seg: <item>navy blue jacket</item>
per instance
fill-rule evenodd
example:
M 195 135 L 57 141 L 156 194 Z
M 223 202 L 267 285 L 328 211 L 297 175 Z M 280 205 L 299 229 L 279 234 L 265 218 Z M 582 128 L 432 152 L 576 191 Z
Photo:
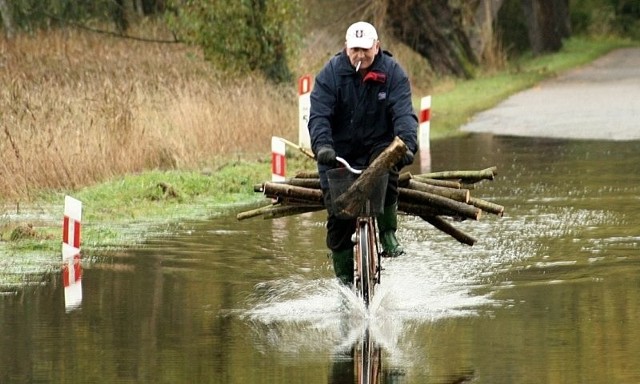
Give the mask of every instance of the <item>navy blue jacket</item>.
M 370 155 L 388 146 L 396 135 L 400 137 L 412 152 L 416 152 L 418 148 L 417 141 L 418 120 L 412 105 L 410 85 L 407 75 L 390 53 L 380 49 L 367 76 L 363 79 L 350 64 L 348 56 L 344 50 L 331 58 L 316 77 L 314 87 L 311 93 L 311 106 L 308 126 L 310 134 L 312 150 L 316 153 L 321 146 L 332 146 L 338 155 L 357 165 L 366 165 L 371 160 Z

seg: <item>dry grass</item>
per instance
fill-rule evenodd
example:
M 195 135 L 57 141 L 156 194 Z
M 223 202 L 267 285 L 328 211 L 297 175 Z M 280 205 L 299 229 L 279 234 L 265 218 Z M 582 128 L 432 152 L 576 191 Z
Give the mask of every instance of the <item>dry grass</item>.
M 197 51 L 180 45 L 155 44 L 119 39 L 77 31 L 48 31 L 36 35 L 19 37 L 12 42 L 0 41 L 0 193 L 3 198 L 27 197 L 35 190 L 42 188 L 75 188 L 105 180 L 115 175 L 149 169 L 178 167 L 186 169 L 215 165 L 216 158 L 268 154 L 271 135 L 293 137 L 297 132 L 297 100 L 295 87 L 277 88 L 256 78 L 235 82 L 222 78 L 203 61 Z
M 215 168 L 223 161 L 235 158 L 262 159 L 270 152 L 270 139 L 274 134 L 296 141 L 298 128 L 297 83 L 277 87 L 257 77 L 236 81 L 224 78 L 205 62 L 197 49 L 177 44 L 158 44 L 122 39 L 76 30 L 52 30 L 31 35 L 20 35 L 12 41 L 0 40 L 0 200 L 29 198 L 38 189 L 73 189 L 103 181 L 117 175 L 159 168 L 197 169 L 202 167 Z M 325 24 L 306 33 L 300 56 L 292 65 L 295 77 L 306 73 L 315 74 L 329 58 L 343 47 L 343 24 L 350 22 L 343 17 L 329 28 Z M 385 41 L 385 49 L 390 49 L 408 71 L 417 98 L 427 93 L 433 77 L 428 63 L 405 46 L 392 41 Z M 137 35 L 168 39 L 155 25 L 143 25 Z

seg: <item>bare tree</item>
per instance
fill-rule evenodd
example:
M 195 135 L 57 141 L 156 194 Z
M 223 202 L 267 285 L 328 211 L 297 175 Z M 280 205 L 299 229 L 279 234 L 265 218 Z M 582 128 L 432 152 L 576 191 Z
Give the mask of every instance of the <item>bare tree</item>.
M 5 31 L 5 36 L 10 39 L 15 35 L 15 29 L 12 12 L 10 5 L 6 0 L 0 0 L 0 13 L 2 17 L 3 26 Z
M 489 51 L 495 46 L 495 42 L 496 34 L 494 28 L 495 22 L 499 11 L 505 0 L 480 0 L 474 12 L 474 24 L 470 30 L 470 42 L 475 55 L 479 58 L 483 58 L 490 55 Z
M 467 78 L 472 76 L 472 67 L 477 65 L 478 61 L 465 30 L 463 16 L 463 5 L 454 5 L 446 0 L 389 0 L 387 11 L 387 25 L 393 32 L 396 37 L 428 59 L 434 71 L 439 74 L 450 75 Z
M 568 0 L 522 0 L 521 4 L 525 16 L 530 44 L 534 54 L 539 54 L 547 52 L 556 52 L 560 50 L 562 46 L 562 39 L 570 36 L 570 20 Z

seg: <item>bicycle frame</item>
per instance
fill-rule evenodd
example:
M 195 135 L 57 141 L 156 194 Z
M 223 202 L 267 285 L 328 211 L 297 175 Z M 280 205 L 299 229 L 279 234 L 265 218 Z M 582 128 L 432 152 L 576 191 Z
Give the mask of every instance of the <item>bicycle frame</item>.
M 354 285 L 357 291 L 361 296 L 367 308 L 375 292 L 375 286 L 380 283 L 380 274 L 381 270 L 380 266 L 381 258 L 378 248 L 375 218 L 371 217 L 358 217 L 356 221 L 356 227 L 354 247 Z
M 354 236 L 352 240 L 354 244 L 354 277 L 353 282 L 355 291 L 361 296 L 366 307 L 368 307 L 375 291 L 375 286 L 380 283 L 381 271 L 381 256 L 378 245 L 376 219 L 369 214 L 370 210 L 370 202 L 367 200 L 364 213 L 356 218 L 356 223 Z M 355 174 L 359 174 L 363 171 L 352 168 L 347 161 L 337 156 L 337 160 L 341 163 L 351 172 Z

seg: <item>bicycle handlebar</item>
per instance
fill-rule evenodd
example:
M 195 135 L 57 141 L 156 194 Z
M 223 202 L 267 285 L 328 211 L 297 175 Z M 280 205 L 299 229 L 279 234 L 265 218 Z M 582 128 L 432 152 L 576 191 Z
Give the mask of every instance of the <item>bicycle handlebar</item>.
M 342 164 L 351 172 L 358 175 L 362 173 L 363 172 L 362 170 L 358 170 L 352 167 L 351 166 L 344 158 L 337 156 L 336 159 L 336 161 L 340 162 Z

